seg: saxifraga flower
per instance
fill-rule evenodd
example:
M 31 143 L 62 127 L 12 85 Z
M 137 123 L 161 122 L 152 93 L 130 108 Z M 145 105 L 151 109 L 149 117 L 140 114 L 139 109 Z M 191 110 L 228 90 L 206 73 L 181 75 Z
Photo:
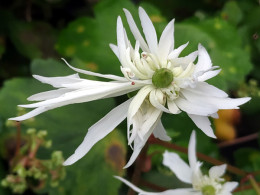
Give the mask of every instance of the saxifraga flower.
M 83 157 L 92 147 L 97 142 L 103 138 L 112 131 L 119 124 L 127 117 L 127 126 L 128 144 L 133 146 L 133 153 L 129 161 L 125 167 L 129 167 L 135 160 L 151 134 L 160 139 L 166 141 L 170 140 L 161 122 L 162 113 L 178 114 L 185 111 L 199 129 L 200 128 L 207 136 L 215 138 L 208 116 L 217 117 L 217 111 L 220 109 L 238 109 L 238 106 L 247 102 L 251 98 L 239 98 L 235 99 L 229 98 L 225 92 L 213 86 L 206 83 L 205 81 L 217 75 L 220 71 L 217 66 L 212 66 L 212 62 L 205 48 L 201 45 L 198 46 L 198 50 L 184 57 L 179 57 L 180 53 L 189 44 L 187 43 L 174 49 L 174 20 L 170 21 L 163 31 L 159 41 L 154 27 L 144 9 L 140 7 L 139 12 L 141 23 L 145 37 L 144 39 L 137 27 L 132 16 L 128 10 L 124 9 L 125 14 L 132 33 L 136 40 L 134 49 L 128 38 L 119 15 L 117 21 L 117 45 L 110 44 L 111 48 L 121 63 L 121 70 L 124 76 L 106 75 L 92 72 L 75 68 L 70 65 L 64 60 L 70 68 L 77 72 L 112 80 L 108 82 L 90 80 L 81 78 L 76 74 L 64 77 L 45 77 L 34 75 L 35 78 L 44 83 L 49 84 L 58 89 L 36 94 L 27 99 L 31 101 L 41 101 L 27 105 L 19 105 L 24 108 L 36 108 L 23 116 L 12 118 L 10 120 L 22 121 L 52 109 L 70 104 L 86 102 L 123 95 L 138 90 L 137 94 L 133 97 L 115 108 L 90 128 L 82 143 L 76 150 L 74 154 L 68 158 L 64 164 L 68 165 L 72 164 Z M 196 64 L 194 63 L 198 56 L 198 60 Z

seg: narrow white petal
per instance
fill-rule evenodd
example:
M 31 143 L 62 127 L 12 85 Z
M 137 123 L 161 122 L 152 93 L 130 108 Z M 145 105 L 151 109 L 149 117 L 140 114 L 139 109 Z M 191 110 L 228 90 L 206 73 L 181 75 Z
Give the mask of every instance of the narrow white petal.
M 146 43 L 138 29 L 131 14 L 127 9 L 123 9 L 125 13 L 127 20 L 128 23 L 131 31 L 135 38 L 135 39 L 139 41 L 141 49 L 146 52 L 149 52 L 150 51 L 147 44 Z
M 137 136 L 134 141 L 134 149 L 133 153 L 130 158 L 128 162 L 125 166 L 124 168 L 127 168 L 132 165 L 141 151 L 145 144 L 148 139 L 149 138 L 160 119 L 161 113 L 161 112 L 156 109 L 150 109 L 154 111 L 151 114 L 148 110 L 147 116 L 150 116 L 149 117 L 143 124 L 139 124 L 143 126 L 139 127 L 139 130 L 140 128 L 142 134 L 141 137 Z M 146 116 L 142 116 L 145 117 L 146 117 Z
M 169 111 L 173 114 L 179 114 L 181 111 L 180 110 L 174 102 L 174 100 L 169 100 L 168 98 L 167 103 L 167 104 Z
M 74 67 L 69 64 L 66 60 L 62 58 L 62 59 L 67 65 L 68 66 L 75 71 L 80 73 L 93 76 L 97 76 L 98 77 L 110 79 L 120 81 L 127 81 L 127 79 L 126 78 L 113 75 L 107 74 L 102 74 L 93 72 L 80 69 Z
M 40 107 L 38 108 L 37 108 L 21 116 L 10 118 L 8 119 L 11 120 L 18 121 L 22 121 L 33 117 L 42 113 L 51 109 L 53 108 L 49 107 L 49 108 L 44 107 Z
M 162 61 L 166 60 L 170 52 L 173 49 L 174 45 L 174 20 L 175 19 L 171 20 L 165 28 L 161 35 L 158 48 L 158 52 L 159 56 Z
M 215 70 L 206 72 L 202 75 L 198 77 L 198 81 L 205 81 L 209 79 L 214 77 L 220 73 L 221 69 L 217 69 L 219 70 Z
M 131 188 L 135 191 L 139 193 L 145 194 L 150 192 L 146 192 L 135 186 L 135 185 L 123 178 L 118 176 L 114 176 L 115 178 L 121 181 Z
M 228 94 L 212 85 L 209 84 L 205 82 L 197 82 L 195 88 L 185 88 L 188 90 L 192 91 L 194 93 L 202 94 L 203 96 L 207 95 L 206 96 L 224 97 L 222 98 L 228 97 Z
M 214 179 L 218 179 L 223 176 L 226 170 L 227 165 L 225 164 L 218 166 L 214 166 L 210 168 L 209 173 L 209 177 Z
M 198 63 L 197 63 L 194 71 L 195 73 L 200 71 L 204 71 L 208 70 L 212 67 L 212 63 L 209 55 L 205 48 L 200 44 L 198 46 Z
M 193 93 L 193 92 L 189 90 L 184 89 L 181 91 L 187 100 L 193 103 L 198 104 L 202 101 L 205 106 L 213 106 L 217 108 L 218 109 L 237 109 L 238 107 L 239 106 L 249 101 L 252 98 L 247 97 L 243 98 L 230 98 L 214 97 L 206 96 L 210 94 L 208 94 L 203 96 L 202 94 Z
M 117 41 L 118 49 L 119 59 L 123 67 L 128 67 L 128 65 L 126 59 L 126 54 L 127 56 L 126 51 L 127 49 L 125 39 L 125 33 L 124 33 L 125 31 L 123 26 L 122 21 L 120 16 L 118 16 L 117 21 Z
M 157 55 L 158 49 L 158 44 L 157 35 L 154 27 L 152 23 L 152 22 L 149 17 L 145 11 L 142 7 L 139 7 L 139 15 L 141 22 L 141 23 L 146 40 L 150 50 L 153 54 Z
M 199 128 L 208 136 L 212 138 L 216 138 L 216 137 L 211 126 L 211 123 L 209 119 L 207 118 L 209 117 L 196 115 L 190 114 L 187 115 L 192 119 L 192 120 L 198 128 Z
M 120 58 L 119 59 L 119 54 L 118 47 L 117 46 L 113 44 L 109 44 L 110 47 L 114 53 L 118 58 L 119 60 Z
M 223 186 L 222 190 L 223 194 L 224 195 L 226 194 L 223 192 L 229 193 L 227 192 L 232 192 L 238 185 L 240 183 L 236 182 L 226 182 Z
M 85 89 L 75 90 L 71 92 L 69 92 L 59 97 L 51 99 L 46 100 L 41 102 L 25 105 L 19 105 L 19 106 L 27 108 L 32 108 L 44 106 L 52 106 L 55 104 L 57 104 L 57 106 L 55 105 L 55 108 L 58 107 L 71 104 L 74 103 L 78 103 L 87 102 L 99 99 L 101 99 L 113 94 L 117 94 L 123 90 L 129 89 L 130 90 L 136 87 L 130 84 L 130 82 L 126 83 L 111 83 L 110 81 L 110 85 L 102 86 L 98 86 L 97 88 Z
M 196 154 L 196 133 L 193 129 L 191 136 L 190 137 L 188 149 L 188 157 L 190 166 L 193 171 L 194 171 L 198 164 Z
M 192 171 L 191 169 L 186 162 L 184 162 L 176 153 L 172 153 L 167 151 L 163 153 L 163 165 L 168 167 L 178 178 L 180 180 L 183 182 L 191 184 L 192 175 Z
M 118 176 L 113 176 L 117 179 L 121 181 L 131 188 L 135 191 L 138 192 L 139 195 L 197 195 L 192 192 L 195 191 L 191 188 L 184 188 L 180 189 L 168 190 L 161 192 L 148 192 L 144 191 L 136 186 L 130 182 L 123 178 Z
M 147 139 L 143 138 L 143 140 L 139 140 L 139 143 L 135 142 L 137 141 L 135 140 L 133 153 L 132 154 L 129 160 L 125 166 L 124 165 L 124 169 L 125 169 L 131 166 L 134 162 L 138 156 L 145 144 L 148 138 Z M 152 132 L 150 132 L 150 135 L 148 136 L 150 136 Z
M 66 165 L 70 165 L 74 163 L 83 157 L 93 146 L 95 144 L 116 128 L 126 117 L 128 108 L 132 100 L 133 99 L 130 99 L 118 106 L 112 110 L 95 124 L 89 128 L 88 132 L 85 137 L 83 141 L 75 151 L 74 154 L 69 157 L 63 164 Z
M 189 64 L 194 62 L 197 57 L 198 53 L 197 51 L 191 53 L 187 56 L 178 58 L 171 60 L 172 64 L 178 66 L 182 65 L 185 70 L 186 68 Z
M 63 86 L 60 85 L 67 83 L 75 83 L 80 81 L 81 80 L 78 75 L 79 74 L 75 74 L 71 75 L 62 77 L 46 77 L 38 75 L 33 75 L 33 77 L 43 83 L 49 84 L 52 85 L 52 86 L 58 88 Z
M 54 98 L 58 97 L 64 94 L 72 91 L 72 89 L 63 88 L 59 88 L 61 89 L 54 90 L 43 92 L 36 94 L 33 95 L 27 98 L 27 100 L 32 101 L 41 101 Z
M 178 99 L 174 100 L 176 105 L 182 110 L 188 113 L 188 114 L 192 114 L 197 115 L 207 116 L 211 114 L 216 113 L 218 110 L 219 109 L 214 106 L 207 105 L 205 106 L 202 101 L 198 104 L 195 104 L 191 102 L 180 97 Z
M 182 45 L 175 49 L 171 52 L 170 53 L 168 57 L 168 59 L 172 60 L 179 57 L 180 53 L 184 50 L 189 43 L 188 41 L 187 43 Z
M 153 135 L 157 138 L 164 141 L 170 141 L 171 139 L 167 134 L 167 133 L 164 127 L 163 126 L 162 122 L 160 121 L 162 120 L 160 120 L 155 128 L 153 132 Z

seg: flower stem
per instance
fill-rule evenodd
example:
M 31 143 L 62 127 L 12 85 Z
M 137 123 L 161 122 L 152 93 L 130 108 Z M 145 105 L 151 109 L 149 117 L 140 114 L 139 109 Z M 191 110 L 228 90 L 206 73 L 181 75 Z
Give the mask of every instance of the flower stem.
M 16 148 L 15 155 L 18 155 L 20 151 L 21 141 L 21 123 L 17 121 L 16 124 L 17 133 L 16 134 Z
M 146 159 L 148 147 L 148 143 L 146 143 L 146 144 L 143 148 L 140 154 L 139 155 L 139 156 L 136 160 L 131 182 L 136 185 L 138 186 L 138 184 L 140 181 L 141 174 L 143 166 L 143 163 L 146 161 L 143 159 Z M 127 195 L 134 195 L 136 194 L 134 190 L 131 188 L 130 188 Z
M 252 175 L 249 175 L 249 180 L 254 189 L 257 193 L 257 195 L 260 195 L 260 188 L 257 183 L 255 179 Z

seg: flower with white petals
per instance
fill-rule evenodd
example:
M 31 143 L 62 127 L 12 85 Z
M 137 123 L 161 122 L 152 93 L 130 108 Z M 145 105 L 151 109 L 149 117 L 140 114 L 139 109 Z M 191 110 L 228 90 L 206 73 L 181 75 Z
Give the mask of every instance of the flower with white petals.
M 189 165 L 184 161 L 180 158 L 178 154 L 166 151 L 163 155 L 163 164 L 169 168 L 173 172 L 174 172 L 178 179 L 188 184 L 192 184 L 192 188 L 186 188 L 169 190 L 162 192 L 154 193 L 156 192 L 146 192 L 142 190 L 126 180 L 120 177 L 116 176 L 115 177 L 123 182 L 134 190 L 140 194 L 145 195 L 153 194 L 164 195 L 231 195 L 233 190 L 238 186 L 238 182 L 226 182 L 222 177 L 225 172 L 226 168 L 226 164 L 210 168 L 208 176 L 203 174 L 200 169 L 202 162 L 197 161 L 196 154 L 196 144 L 195 131 L 193 131 L 190 140 L 188 149 L 188 153 Z
M 208 116 L 217 117 L 218 109 L 237 109 L 239 105 L 243 104 L 251 99 L 245 98 L 232 99 L 223 91 L 213 86 L 206 83 L 205 81 L 217 75 L 221 71 L 217 67 L 212 65 L 209 55 L 202 45 L 198 45 L 198 50 L 184 57 L 179 57 L 180 53 L 189 44 L 187 43 L 174 49 L 174 20 L 170 21 L 163 31 L 159 41 L 158 41 L 155 29 L 151 21 L 145 11 L 140 6 L 139 13 L 141 23 L 145 37 L 144 39 L 137 27 L 132 16 L 128 10 L 124 9 L 125 14 L 132 33 L 136 40 L 135 47 L 133 48 L 128 38 L 120 17 L 117 20 L 117 45 L 110 44 L 111 48 L 118 58 L 121 63 L 121 70 L 124 76 L 106 75 L 100 74 L 78 69 L 71 66 L 65 61 L 70 68 L 77 72 L 113 80 L 109 82 L 97 81 L 82 79 L 76 74 L 65 77 L 45 77 L 34 75 L 35 78 L 44 83 L 49 84 L 58 89 L 37 94 L 27 98 L 31 101 L 41 101 L 27 105 L 20 105 L 21 107 L 32 108 L 36 108 L 25 115 L 10 119 L 19 121 L 27 119 L 49 110 L 70 104 L 86 102 L 110 97 L 114 97 L 129 93 L 133 91 L 139 90 L 135 96 L 115 108 L 99 121 L 90 128 L 82 144 L 77 148 L 75 152 L 64 164 L 69 165 L 82 158 L 92 147 L 97 142 L 103 138 L 115 128 L 120 123 L 127 117 L 128 144 L 133 145 L 133 153 L 129 161 L 125 167 L 129 166 L 133 163 L 151 134 L 162 140 L 168 141 L 170 140 L 161 122 L 161 116 L 163 112 L 173 114 L 177 114 L 183 111 L 187 113 L 197 126 L 208 136 L 215 138 Z M 198 60 L 195 65 L 194 62 L 198 55 Z

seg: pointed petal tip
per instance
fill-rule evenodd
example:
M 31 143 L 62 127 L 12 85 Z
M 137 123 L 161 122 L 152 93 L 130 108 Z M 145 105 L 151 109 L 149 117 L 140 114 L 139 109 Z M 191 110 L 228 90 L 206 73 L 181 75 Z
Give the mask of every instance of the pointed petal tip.
M 20 118 L 22 117 L 19 116 L 17 117 L 13 117 L 8 119 L 8 120 L 17 121 L 21 121 L 25 120 Z
M 67 160 L 63 162 L 63 166 L 68 166 L 73 164 L 72 161 L 71 163 L 69 159 L 67 159 Z
M 70 157 L 66 159 L 63 163 L 64 166 L 69 166 L 73 164 L 82 158 L 84 156 L 80 157 L 75 153 L 73 153 Z
M 123 8 L 124 13 L 126 14 L 130 14 L 129 10 L 125 8 Z

